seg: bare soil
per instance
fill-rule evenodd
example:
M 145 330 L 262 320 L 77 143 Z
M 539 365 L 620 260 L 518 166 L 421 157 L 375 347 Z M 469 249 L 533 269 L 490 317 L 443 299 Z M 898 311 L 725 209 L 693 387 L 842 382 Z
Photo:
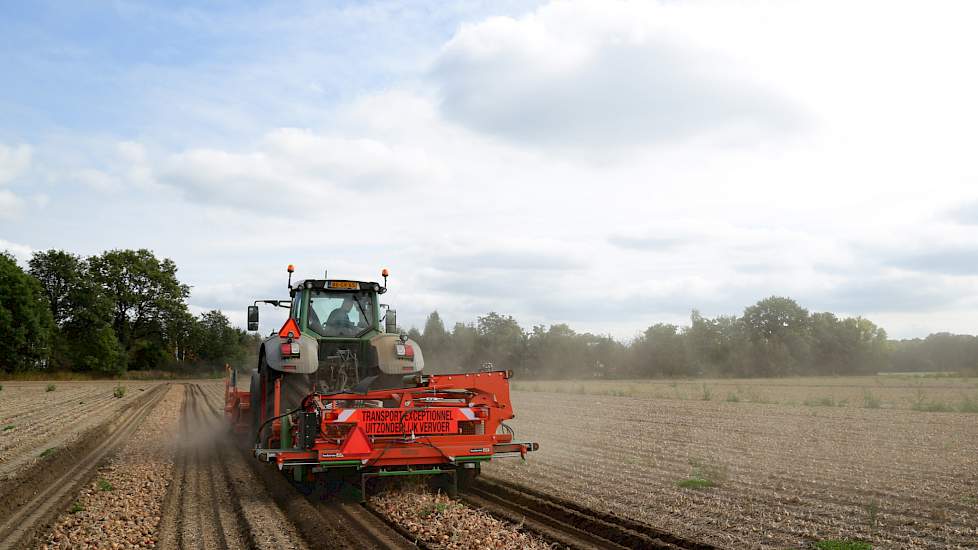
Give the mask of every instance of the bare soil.
M 978 418 L 973 414 L 919 412 L 915 411 L 603 396 L 537 392 L 514 392 L 517 435 L 540 442 L 541 450 L 530 455 L 526 463 L 501 460 L 487 466 L 486 475 L 542 490 L 587 506 L 643 521 L 668 532 L 730 548 L 774 548 L 803 547 L 819 540 L 846 538 L 873 542 L 874 548 L 976 548 L 978 539 Z
M 15 382 L 5 381 L 0 396 L 0 481 L 19 475 L 20 471 L 35 464 L 45 452 L 50 453 L 70 445 L 89 430 L 104 423 L 142 394 L 160 383 L 153 381 L 85 381 Z M 116 398 L 112 392 L 119 386 L 126 388 L 123 398 Z M 54 389 L 48 392 L 48 387 L 53 384 Z
M 95 481 L 88 484 L 67 512 L 63 513 L 42 548 L 111 548 L 120 546 L 127 548 L 154 548 L 158 541 L 158 529 L 161 519 L 161 506 L 170 481 L 177 427 L 184 399 L 183 386 L 171 386 L 164 398 L 106 467 L 99 470 Z

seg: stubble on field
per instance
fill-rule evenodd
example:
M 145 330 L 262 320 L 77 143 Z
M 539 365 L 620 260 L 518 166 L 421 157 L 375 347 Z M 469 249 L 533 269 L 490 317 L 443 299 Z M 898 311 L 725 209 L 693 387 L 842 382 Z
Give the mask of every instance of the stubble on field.
M 526 464 L 499 460 L 488 466 L 485 474 L 550 492 L 587 506 L 622 514 L 674 533 L 729 547 L 779 548 L 803 546 L 817 540 L 846 538 L 870 541 L 878 548 L 968 548 L 978 539 L 978 424 L 972 414 L 797 406 L 538 393 L 514 392 L 517 435 L 540 442 L 541 450 L 528 456 Z

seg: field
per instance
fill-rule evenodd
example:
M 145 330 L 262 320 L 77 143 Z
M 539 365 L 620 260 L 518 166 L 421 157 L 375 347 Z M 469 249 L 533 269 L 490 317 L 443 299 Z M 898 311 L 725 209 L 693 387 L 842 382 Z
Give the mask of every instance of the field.
M 94 428 L 117 413 L 137 395 L 154 386 L 159 382 L 137 381 L 114 382 L 110 381 L 85 382 L 67 381 L 19 382 L 3 381 L 0 393 L 0 481 L 35 463 L 43 454 L 50 455 L 74 441 L 87 430 Z M 120 397 L 115 396 L 116 388 L 122 388 Z
M 933 412 L 955 412 L 978 413 L 978 378 L 965 378 L 935 373 L 914 375 L 889 375 L 854 377 L 819 377 L 760 379 L 636 380 L 538 381 L 514 381 L 513 389 L 518 391 L 563 393 L 676 400 L 741 402 L 768 404 L 914 410 Z
M 978 541 L 978 414 L 951 412 L 978 392 L 974 379 L 865 377 L 861 378 L 670 382 L 519 382 L 514 404 L 520 416 L 512 423 L 519 435 L 537 440 L 542 448 L 524 464 L 495 463 L 486 474 L 577 500 L 584 505 L 631 517 L 667 530 L 732 548 L 756 547 L 769 548 L 807 547 L 818 541 L 849 539 L 867 541 L 880 548 L 975 548 Z
M 0 394 L 0 418 L 14 427 L 0 433 L 4 476 L 0 481 L 0 548 L 154 547 L 159 548 L 547 548 L 560 541 L 572 547 L 607 547 L 602 542 L 588 543 L 589 534 L 629 534 L 620 547 L 665 548 L 814 548 L 817 541 L 869 541 L 876 548 L 975 548 L 978 530 L 978 414 L 957 412 L 956 403 L 975 392 L 975 380 L 941 378 L 881 379 L 873 378 L 681 382 L 522 382 L 514 395 L 517 434 L 542 446 L 525 461 L 498 461 L 485 468 L 486 482 L 456 502 L 412 484 L 382 493 L 367 507 L 303 496 L 274 469 L 258 463 L 227 434 L 221 416 L 223 382 L 212 380 L 169 382 L 52 382 L 5 382 Z M 555 518 L 579 527 L 562 531 L 548 521 Z M 856 401 L 868 391 L 880 401 Z

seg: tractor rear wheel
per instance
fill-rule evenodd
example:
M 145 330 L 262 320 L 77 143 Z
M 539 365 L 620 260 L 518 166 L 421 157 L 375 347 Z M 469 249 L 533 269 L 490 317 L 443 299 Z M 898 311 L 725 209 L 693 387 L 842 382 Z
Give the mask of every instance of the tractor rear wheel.
M 252 369 L 250 383 L 250 412 L 251 416 L 250 445 L 255 445 L 258 438 L 258 429 L 261 423 L 261 401 L 260 397 L 261 387 L 260 373 L 259 369 Z
M 259 367 L 252 372 L 252 385 L 253 437 L 257 440 L 259 429 L 261 433 L 260 446 L 267 447 L 271 431 L 269 425 L 261 429 L 262 424 L 275 416 L 275 384 L 278 380 L 280 384 L 280 393 L 279 414 L 297 410 L 301 407 L 302 400 L 312 392 L 312 379 L 310 375 L 277 371 L 268 366 L 264 356 L 260 356 Z

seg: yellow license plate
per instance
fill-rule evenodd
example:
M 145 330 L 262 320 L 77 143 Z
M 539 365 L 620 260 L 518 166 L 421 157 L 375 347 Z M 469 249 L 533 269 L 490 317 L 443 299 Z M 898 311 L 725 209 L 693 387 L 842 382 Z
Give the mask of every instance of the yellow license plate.
M 330 281 L 328 284 L 328 288 L 337 289 L 344 289 L 359 290 L 359 286 L 357 282 L 347 281 Z

